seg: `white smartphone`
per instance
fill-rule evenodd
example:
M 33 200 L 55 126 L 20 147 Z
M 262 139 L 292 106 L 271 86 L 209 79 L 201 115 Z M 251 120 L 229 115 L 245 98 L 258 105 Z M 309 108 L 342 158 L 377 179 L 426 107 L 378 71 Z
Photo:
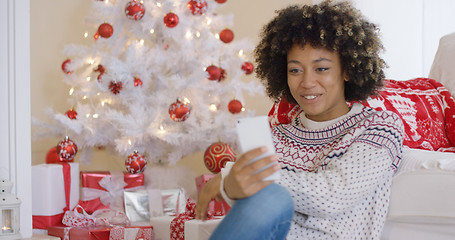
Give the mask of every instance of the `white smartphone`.
M 236 129 L 239 143 L 242 153 L 246 152 L 259 147 L 266 146 L 268 151 L 260 156 L 252 160 L 252 162 L 262 158 L 270 155 L 275 154 L 275 149 L 273 144 L 271 131 L 267 116 L 259 116 L 255 117 L 242 118 L 236 120 Z M 278 180 L 280 177 L 280 171 L 278 171 L 273 174 L 265 178 L 264 180 Z M 260 171 L 270 166 L 269 165 L 260 170 Z

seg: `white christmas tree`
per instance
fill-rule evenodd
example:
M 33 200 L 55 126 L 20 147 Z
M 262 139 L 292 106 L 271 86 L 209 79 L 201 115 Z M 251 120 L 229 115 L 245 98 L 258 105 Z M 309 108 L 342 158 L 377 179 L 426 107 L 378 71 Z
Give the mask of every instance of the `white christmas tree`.
M 64 80 L 70 86 L 69 111 L 65 113 L 50 112 L 51 121 L 34 121 L 40 128 L 36 136 L 69 136 L 81 150 L 79 154 L 79 161 L 89 163 L 93 149 L 100 146 L 113 149 L 124 157 L 136 151 L 146 156 L 148 161 L 174 164 L 185 155 L 204 150 L 212 143 L 219 141 L 235 146 L 236 139 L 234 123 L 236 118 L 255 114 L 243 108 L 244 99 L 243 94 L 261 94 L 264 89 L 255 81 L 243 81 L 241 77 L 252 72 L 253 66 L 248 60 L 245 53 L 251 52 L 253 46 L 246 40 L 233 40 L 233 32 L 229 29 L 233 23 L 233 16 L 224 16 L 216 13 L 217 8 L 222 7 L 226 0 L 106 0 L 93 2 L 91 11 L 85 22 L 95 29 L 92 46 L 69 45 L 65 47 L 64 52 L 68 58 L 62 65 Z

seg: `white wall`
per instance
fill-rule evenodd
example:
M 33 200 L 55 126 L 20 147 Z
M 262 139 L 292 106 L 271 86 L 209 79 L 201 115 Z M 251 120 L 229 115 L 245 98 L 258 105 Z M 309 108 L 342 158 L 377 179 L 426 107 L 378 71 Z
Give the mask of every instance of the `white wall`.
M 0 0 L 0 33 L 0 71 L 0 178 L 6 178 L 14 183 L 13 193 L 21 199 L 22 203 L 20 209 L 20 226 L 22 237 L 27 238 L 32 236 L 31 199 L 31 149 L 30 126 L 30 7 L 29 0 Z
M 8 113 L 8 94 L 9 90 L 8 85 L 8 43 L 8 34 L 0 34 L 0 113 Z M 9 151 L 9 138 L 8 134 L 0 134 L 0 178 L 9 178 L 9 162 L 7 161 L 8 157 L 3 155 Z M 0 1 L 0 32 L 7 32 L 8 27 L 7 23 L 8 15 L 7 1 Z M 0 114 L 0 133 L 8 133 L 8 114 Z
M 354 0 L 357 7 L 374 23 L 378 24 L 382 33 L 383 41 L 386 50 L 384 58 L 390 68 L 386 69 L 386 77 L 391 79 L 402 80 L 418 77 L 427 77 L 429 73 L 438 45 L 440 37 L 450 33 L 455 32 L 455 1 L 451 0 L 383 0 L 379 1 L 365 0 Z

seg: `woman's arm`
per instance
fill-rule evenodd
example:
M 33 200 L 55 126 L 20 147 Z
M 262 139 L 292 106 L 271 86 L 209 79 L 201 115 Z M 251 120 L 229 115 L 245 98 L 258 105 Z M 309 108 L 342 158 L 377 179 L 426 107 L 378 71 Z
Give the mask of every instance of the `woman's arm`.
M 207 209 L 209 204 L 212 199 L 221 200 L 222 198 L 219 189 L 220 189 L 221 175 L 219 172 L 218 174 L 207 182 L 204 186 L 202 190 L 199 194 L 197 203 L 196 208 L 196 219 L 203 219 L 203 220 L 207 219 Z
M 265 148 L 257 148 L 245 153 L 239 157 L 224 180 L 224 189 L 227 196 L 231 199 L 242 199 L 253 195 L 260 190 L 272 183 L 272 181 L 264 181 L 263 179 L 280 170 L 281 168 L 275 155 L 268 156 L 258 160 L 253 163 L 250 163 L 251 160 L 261 155 L 268 150 Z M 207 217 L 207 208 L 210 201 L 217 198 L 221 199 L 220 185 L 221 183 L 221 174 L 218 174 L 217 176 L 208 181 L 198 196 L 198 201 L 196 209 L 196 218 L 205 220 Z M 261 169 L 270 164 L 273 164 L 262 171 L 258 172 L 259 169 Z

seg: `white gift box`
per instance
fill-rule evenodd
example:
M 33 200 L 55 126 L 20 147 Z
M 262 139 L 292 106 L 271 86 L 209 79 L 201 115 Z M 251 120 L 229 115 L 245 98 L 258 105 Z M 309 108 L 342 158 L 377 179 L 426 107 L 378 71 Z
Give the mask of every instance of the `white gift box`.
M 63 210 L 66 206 L 65 189 L 64 185 L 63 166 L 60 164 L 41 164 L 32 166 L 32 216 L 52 216 L 62 214 Z M 79 163 L 68 163 L 70 166 L 70 182 L 71 180 L 69 208 L 72 209 L 76 206 L 79 200 Z
M 184 228 L 184 232 L 185 240 L 208 240 L 211 234 L 217 226 L 221 221 L 223 217 L 216 217 L 216 219 L 212 219 L 204 221 L 195 219 L 186 221 Z M 161 216 L 159 217 L 153 217 L 150 222 L 153 227 L 154 234 L 155 236 L 155 240 L 170 240 L 170 225 L 175 216 Z

